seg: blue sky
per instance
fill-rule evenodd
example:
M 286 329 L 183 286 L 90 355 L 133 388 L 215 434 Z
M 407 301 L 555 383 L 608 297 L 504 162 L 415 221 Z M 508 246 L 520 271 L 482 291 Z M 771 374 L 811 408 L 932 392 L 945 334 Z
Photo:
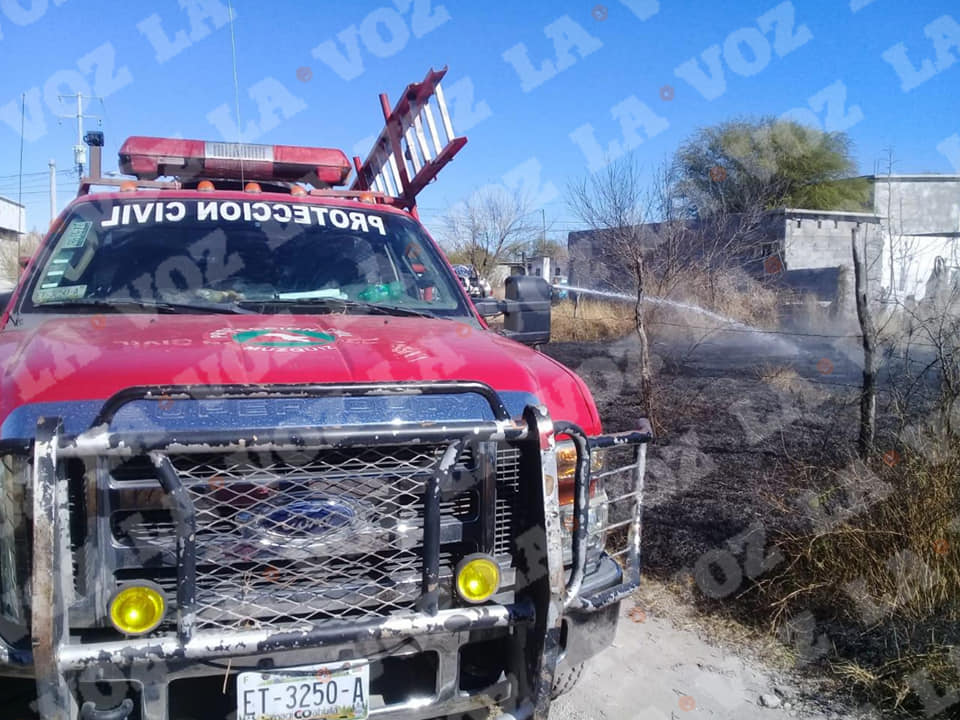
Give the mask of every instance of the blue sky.
M 470 3 L 447 0 L 389 0 L 343 3 L 234 1 L 241 125 L 254 121 L 249 139 L 259 142 L 343 147 L 347 152 L 382 126 L 377 94 L 386 90 L 393 102 L 406 83 L 421 79 L 429 67 L 450 66 L 445 86 L 459 88 L 453 125 L 467 127 L 468 145 L 419 198 L 428 227 L 435 227 L 443 210 L 481 185 L 504 182 L 541 200 L 555 237 L 576 226 L 562 200 L 566 184 L 602 162 L 613 139 L 652 169 L 698 127 L 740 115 L 793 114 L 828 130 L 845 129 L 852 137 L 861 172 L 872 172 L 889 145 L 895 149 L 898 172 L 960 172 L 960 34 L 960 6 L 950 0 L 904 3 L 891 0 L 740 0 L 730 3 L 641 0 L 594 2 Z M 55 118 L 74 111 L 72 101 L 60 105 L 55 95 L 79 90 L 105 96 L 90 106 L 106 134 L 105 169 L 115 168 L 117 147 L 132 134 L 233 140 L 234 85 L 226 1 L 122 3 L 91 0 L 5 0 L 0 5 L 0 51 L 7 69 L 0 76 L 0 195 L 17 198 L 20 93 L 29 95 L 23 159 L 27 227 L 47 227 L 47 161 L 56 159 L 61 208 L 76 190 L 71 170 L 76 121 Z M 592 135 L 604 150 L 602 156 L 583 149 Z M 272 106 L 264 119 L 251 92 Z M 355 41 L 355 58 L 344 49 Z

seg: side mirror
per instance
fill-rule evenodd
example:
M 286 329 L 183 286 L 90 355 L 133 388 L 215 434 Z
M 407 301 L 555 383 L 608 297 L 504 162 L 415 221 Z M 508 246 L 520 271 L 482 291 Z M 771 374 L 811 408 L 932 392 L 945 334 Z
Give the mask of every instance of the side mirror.
M 0 292 L 0 313 L 4 312 L 13 295 L 13 291 L 6 292 Z
M 25 269 L 28 267 L 31 257 L 30 255 L 22 255 L 18 257 L 18 264 L 21 269 Z
M 550 336 L 552 287 L 540 277 L 522 276 L 507 276 L 505 283 L 505 300 L 503 304 L 504 320 L 504 335 L 527 345 L 539 345 L 549 342 Z

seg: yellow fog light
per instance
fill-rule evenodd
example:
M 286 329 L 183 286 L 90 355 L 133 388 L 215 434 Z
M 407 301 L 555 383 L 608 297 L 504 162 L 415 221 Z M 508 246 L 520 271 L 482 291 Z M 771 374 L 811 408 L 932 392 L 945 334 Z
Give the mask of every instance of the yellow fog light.
M 480 554 L 465 557 L 457 567 L 456 576 L 456 583 L 458 592 L 461 598 L 470 603 L 483 603 L 496 593 L 500 585 L 500 569 L 496 562 L 489 556 Z
M 115 628 L 128 635 L 141 635 L 152 631 L 160 624 L 165 612 L 165 602 L 163 594 L 159 588 L 147 585 L 127 586 L 118 591 L 110 602 L 109 609 L 110 619 Z

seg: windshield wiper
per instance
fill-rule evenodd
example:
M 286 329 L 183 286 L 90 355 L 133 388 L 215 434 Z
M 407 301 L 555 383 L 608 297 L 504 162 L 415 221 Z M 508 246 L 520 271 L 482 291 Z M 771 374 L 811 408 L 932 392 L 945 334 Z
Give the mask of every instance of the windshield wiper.
M 165 313 L 177 313 L 187 311 L 193 312 L 239 314 L 253 314 L 253 311 L 233 303 L 225 304 L 145 300 L 133 298 L 89 298 L 80 300 L 67 300 L 38 303 L 34 304 L 34 309 L 61 308 L 100 309 L 117 309 L 127 307 L 131 307 Z
M 279 298 L 259 300 L 246 299 L 239 302 L 241 306 L 263 308 L 268 306 L 297 307 L 309 307 L 327 309 L 333 312 L 340 310 L 346 313 L 352 311 L 359 311 L 369 314 L 437 318 L 435 314 L 425 310 L 417 310 L 404 307 L 352 300 L 331 297 L 295 298 Z

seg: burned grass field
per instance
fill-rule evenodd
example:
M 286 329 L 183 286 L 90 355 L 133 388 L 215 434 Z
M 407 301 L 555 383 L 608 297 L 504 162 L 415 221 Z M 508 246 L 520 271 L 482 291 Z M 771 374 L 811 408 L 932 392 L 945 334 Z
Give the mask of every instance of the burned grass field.
M 638 602 L 657 603 L 659 611 L 693 614 L 705 633 L 725 638 L 747 652 L 757 652 L 811 682 L 810 694 L 837 696 L 900 717 L 956 717 L 960 671 L 960 536 L 960 465 L 957 444 L 924 425 L 933 410 L 928 378 L 912 385 L 909 404 L 900 390 L 911 366 L 890 356 L 882 367 L 876 455 L 863 463 L 856 456 L 860 372 L 856 340 L 729 329 L 695 333 L 664 326 L 655 329 L 650 347 L 656 371 L 655 426 L 659 438 L 649 452 L 642 544 L 645 578 L 663 592 L 641 594 Z M 614 341 L 550 343 L 544 351 L 578 372 L 591 387 L 607 430 L 626 430 L 640 413 L 636 342 L 628 336 Z

